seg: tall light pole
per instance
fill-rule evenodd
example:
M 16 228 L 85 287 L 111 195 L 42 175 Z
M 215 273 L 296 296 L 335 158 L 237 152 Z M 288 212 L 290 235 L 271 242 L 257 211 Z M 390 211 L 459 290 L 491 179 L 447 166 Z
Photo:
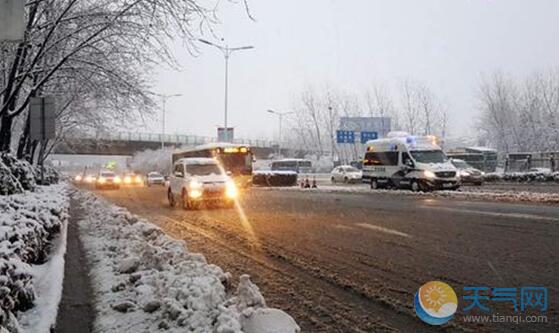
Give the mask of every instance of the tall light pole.
M 164 144 L 165 126 L 166 106 L 166 102 L 169 98 L 182 96 L 182 94 L 170 94 L 172 95 L 159 94 L 158 96 L 162 98 L 162 126 L 161 145 L 161 149 L 164 149 Z
M 227 142 L 229 141 L 228 122 L 228 66 L 229 58 L 232 53 L 236 51 L 252 49 L 255 47 L 251 46 L 248 46 L 231 48 L 227 46 L 229 45 L 222 46 L 203 39 L 199 39 L 200 42 L 213 46 L 219 49 L 223 53 L 225 60 L 225 91 L 224 114 L 224 119 L 225 141 Z
M 278 155 L 282 154 L 281 153 L 282 132 L 282 121 L 284 116 L 287 115 L 295 113 L 293 112 L 278 112 L 271 109 L 268 109 L 267 112 L 278 116 L 279 122 L 279 131 L 278 150 Z

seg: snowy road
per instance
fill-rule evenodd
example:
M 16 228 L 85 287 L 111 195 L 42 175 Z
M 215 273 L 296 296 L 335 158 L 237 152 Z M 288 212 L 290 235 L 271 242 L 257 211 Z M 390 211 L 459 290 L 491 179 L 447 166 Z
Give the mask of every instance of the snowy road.
M 188 211 L 168 208 L 163 187 L 125 189 L 99 192 L 115 203 L 151 220 L 171 236 L 187 240 L 190 249 L 204 254 L 209 262 L 217 264 L 237 276 L 247 272 L 260 287 L 269 305 L 288 311 L 306 332 L 453 331 L 457 330 L 539 332 L 559 330 L 557 301 L 559 297 L 559 281 L 556 276 L 559 265 L 559 207 L 555 205 L 518 204 L 494 202 L 470 201 L 376 193 L 336 193 L 268 190 L 254 189 L 243 197 L 244 218 L 235 210 L 219 209 Z M 413 314 L 412 303 L 413 295 L 419 286 L 430 280 L 440 280 L 451 284 L 460 296 L 463 286 L 517 287 L 528 285 L 541 285 L 549 288 L 550 309 L 548 313 L 550 324 L 493 324 L 489 326 L 471 326 L 456 318 L 444 330 L 424 325 Z M 500 303 L 499 313 L 513 313 L 508 304 Z

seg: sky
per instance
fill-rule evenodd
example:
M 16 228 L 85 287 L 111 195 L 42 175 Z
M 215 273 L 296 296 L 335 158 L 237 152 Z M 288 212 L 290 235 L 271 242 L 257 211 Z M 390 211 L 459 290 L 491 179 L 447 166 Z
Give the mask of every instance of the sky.
M 221 37 L 230 46 L 255 46 L 252 50 L 241 51 L 231 56 L 229 71 L 229 125 L 235 127 L 236 137 L 270 139 L 277 138 L 278 119 L 265 110 L 289 111 L 294 99 L 305 87 L 330 85 L 358 93 L 375 83 L 387 85 L 396 95 L 398 82 L 409 79 L 423 82 L 447 105 L 450 119 L 450 136 L 471 136 L 479 113 L 476 100 L 476 90 L 484 75 L 499 71 L 521 78 L 534 72 L 559 67 L 559 0 L 248 0 L 255 22 L 247 17 L 242 1 L 232 2 L 221 0 L 218 6 L 218 15 L 221 23 L 215 27 L 215 36 L 206 33 L 203 37 L 219 44 Z M 213 47 L 201 44 L 197 55 L 193 56 L 177 41 L 173 47 L 180 65 L 179 71 L 162 65 L 157 71 L 154 91 L 165 94 L 183 94 L 167 101 L 166 133 L 189 134 L 215 136 L 216 127 L 223 124 L 224 96 L 224 59 L 222 53 Z M 144 129 L 156 132 L 161 132 L 161 120 L 155 119 Z

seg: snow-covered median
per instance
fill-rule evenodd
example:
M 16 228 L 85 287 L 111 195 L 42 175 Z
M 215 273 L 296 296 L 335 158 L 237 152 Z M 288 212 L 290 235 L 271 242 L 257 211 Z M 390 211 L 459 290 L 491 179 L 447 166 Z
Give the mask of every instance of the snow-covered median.
M 368 194 L 373 193 L 410 196 L 455 198 L 464 199 L 487 200 L 511 202 L 519 201 L 524 202 L 553 203 L 559 203 L 559 193 L 532 192 L 522 191 L 496 190 L 475 189 L 464 187 L 457 191 L 443 191 L 421 192 L 413 192 L 409 190 L 401 189 L 374 190 L 365 185 L 348 185 L 344 186 L 326 185 L 315 188 L 302 188 L 294 186 L 290 187 L 274 188 L 261 188 L 261 190 L 277 190 L 298 191 L 319 192 Z
M 6 196 L 0 196 L 0 332 L 49 332 L 56 320 L 57 308 L 61 295 L 64 264 L 65 242 L 65 233 L 68 217 L 68 198 L 64 185 L 53 185 L 48 187 L 39 187 L 36 192 L 28 192 Z
M 291 317 L 281 310 L 268 308 L 257 286 L 246 275 L 242 275 L 236 291 L 229 291 L 231 275 L 217 266 L 207 263 L 203 255 L 189 252 L 184 241 L 171 239 L 156 226 L 90 193 L 76 192 L 76 199 L 81 201 L 85 218 L 79 222 L 80 234 L 88 258 L 92 265 L 92 282 L 95 295 L 96 320 L 93 328 L 98 332 L 152 332 L 162 330 L 169 332 L 245 332 L 249 333 L 284 332 L 298 332 L 299 328 Z

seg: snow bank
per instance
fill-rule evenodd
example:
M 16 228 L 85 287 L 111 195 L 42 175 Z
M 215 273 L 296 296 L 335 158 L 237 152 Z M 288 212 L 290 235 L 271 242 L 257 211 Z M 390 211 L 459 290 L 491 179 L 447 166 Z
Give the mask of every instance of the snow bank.
M 401 189 L 383 189 L 375 190 L 371 189 L 367 186 L 350 186 L 320 186 L 317 188 L 305 188 L 295 187 L 273 188 L 277 190 L 305 191 L 316 192 L 349 193 L 378 193 L 396 195 L 432 197 L 441 197 L 467 199 L 487 200 L 513 202 L 514 201 L 530 202 L 549 203 L 559 203 L 559 193 L 553 193 L 532 192 L 520 191 L 494 191 L 474 190 L 462 188 L 456 191 L 413 192 L 409 190 Z
M 68 217 L 68 199 L 65 188 L 61 185 L 47 187 L 39 187 L 37 191 L 0 197 L 0 332 L 20 332 L 24 331 L 35 332 L 49 332 L 56 319 L 57 306 L 61 293 L 63 266 L 63 256 L 65 249 L 65 238 L 58 232 L 65 229 Z
M 172 332 L 299 332 L 299 328 L 290 316 L 279 310 L 267 308 L 258 287 L 245 275 L 241 276 L 236 292 L 228 292 L 232 276 L 217 266 L 207 263 L 203 255 L 189 252 L 184 241 L 175 240 L 168 237 L 156 226 L 89 193 L 77 192 L 75 197 L 81 201 L 86 218 L 79 222 L 80 232 L 87 255 L 92 264 L 93 289 L 95 294 L 97 315 L 94 327 L 97 332 L 152 332 L 162 330 Z

